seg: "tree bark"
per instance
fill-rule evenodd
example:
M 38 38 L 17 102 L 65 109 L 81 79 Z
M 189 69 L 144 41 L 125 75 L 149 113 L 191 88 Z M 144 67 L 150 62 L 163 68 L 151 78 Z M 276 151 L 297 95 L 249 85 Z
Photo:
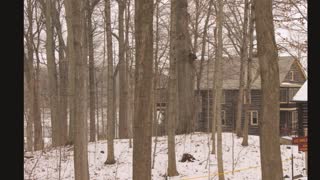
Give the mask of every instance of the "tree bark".
M 242 44 L 240 52 L 240 70 L 239 89 L 238 98 L 237 102 L 236 119 L 236 133 L 238 137 L 241 137 L 242 135 L 242 129 L 241 125 L 242 115 L 243 105 L 244 97 L 245 77 L 245 65 L 248 57 L 247 38 L 248 10 L 248 0 L 245 0 L 244 15 L 243 27 L 242 32 L 243 32 L 242 37 Z M 251 101 L 247 101 L 247 105 L 249 102 Z
M 216 119 L 217 127 L 217 151 L 218 171 L 219 175 L 218 173 L 219 180 L 224 180 L 223 160 L 222 143 L 222 135 L 221 114 L 221 102 L 222 88 L 223 80 L 222 75 L 223 77 L 222 70 L 222 60 L 223 56 L 222 52 L 223 48 L 222 29 L 223 23 L 223 0 L 218 0 L 217 3 L 218 10 L 217 19 L 217 49 L 216 56 L 217 58 L 215 64 L 215 78 L 216 84 L 214 92 L 215 93 L 214 100 L 214 107 L 216 107 L 216 111 L 214 113 L 214 119 Z
M 133 151 L 133 180 L 151 180 L 151 164 L 152 128 L 151 109 L 152 84 L 153 52 L 153 0 L 135 0 L 135 33 L 136 53 L 135 84 L 135 90 L 134 99 L 135 103 L 134 112 Z
M 55 54 L 54 46 L 55 48 L 54 37 L 53 13 L 52 11 L 54 8 L 53 3 L 55 2 L 52 0 L 46 0 L 45 3 L 43 1 L 43 9 L 45 9 L 46 31 L 46 54 L 48 71 L 49 83 L 49 88 L 50 110 L 51 119 L 52 133 L 52 146 L 55 147 L 60 145 L 61 144 L 60 139 L 60 134 L 61 130 L 59 127 L 59 120 L 60 114 L 58 106 L 59 102 L 58 87 L 57 73 L 57 69 L 55 61 L 55 57 L 54 52 Z
M 279 109 L 279 92 L 280 82 L 279 78 L 278 55 L 274 32 L 272 9 L 272 0 L 255 0 L 255 10 L 256 22 L 257 42 L 258 54 L 260 69 L 262 96 L 262 106 L 259 124 L 260 132 L 260 150 L 261 158 L 262 180 L 277 180 L 283 179 L 283 175 L 279 137 L 279 118 L 280 114 Z
M 190 132 L 190 125 L 192 121 L 193 115 L 194 97 L 193 74 L 193 64 L 194 58 L 191 47 L 191 41 L 190 36 L 188 30 L 188 19 L 189 15 L 187 11 L 188 4 L 188 0 L 181 0 L 176 2 L 176 9 L 175 7 L 176 15 L 176 19 L 179 19 L 176 23 L 176 52 L 175 50 L 177 60 L 177 64 L 178 92 L 178 106 L 179 110 L 178 119 L 177 134 L 181 134 Z
M 176 34 L 178 24 L 177 23 L 178 19 L 177 18 L 177 0 L 171 0 L 171 15 L 170 30 L 171 28 L 170 35 L 170 58 L 169 81 L 169 97 L 167 118 L 168 146 L 168 176 L 170 177 L 180 175 L 177 171 L 176 165 L 175 142 L 175 126 L 177 122 L 178 114 L 179 111 L 178 106 L 178 102 L 177 75 L 177 59 L 178 59 L 176 55 L 177 51 L 177 38 Z
M 95 94 L 95 86 L 94 67 L 94 57 L 93 40 L 93 36 L 92 19 L 93 8 L 95 8 L 91 5 L 90 0 L 86 0 L 88 9 L 87 23 L 88 29 L 87 34 L 88 32 L 88 43 L 89 63 L 89 108 L 90 128 L 90 142 L 94 142 L 96 140 L 95 135 L 96 137 L 96 132 L 95 113 L 96 109 Z
M 251 93 L 252 73 L 251 75 L 252 65 L 253 47 L 253 40 L 254 22 L 254 4 L 253 0 L 251 2 L 250 18 L 249 27 L 249 50 L 247 66 L 247 82 L 246 89 L 245 93 L 246 93 L 245 97 L 247 98 L 246 101 L 246 102 L 250 102 L 249 95 L 250 91 Z M 249 108 L 250 104 L 247 104 L 245 107 L 245 118 L 243 130 L 243 137 L 242 146 L 248 146 L 248 133 L 250 117 L 249 114 Z
M 83 50 L 80 46 L 84 45 L 85 39 L 85 19 L 83 15 L 83 11 L 85 4 L 84 0 L 80 1 L 76 0 L 70 0 L 71 4 L 70 9 L 72 13 L 72 28 L 73 34 L 72 38 L 73 48 L 73 58 L 69 59 L 72 61 L 71 65 L 75 65 L 75 67 L 71 67 L 74 71 L 74 78 L 75 76 L 74 85 L 75 86 L 72 98 L 74 105 L 74 116 L 75 120 L 74 125 L 74 164 L 75 180 L 89 180 L 88 159 L 88 151 L 87 128 L 87 122 L 85 114 L 86 113 L 85 98 L 86 91 L 85 87 L 86 77 L 86 58 Z
M 68 138 L 68 142 L 66 143 L 71 144 L 70 145 L 74 143 L 74 130 L 75 116 L 74 107 L 75 105 L 73 99 L 74 94 L 75 90 L 75 67 L 76 67 L 74 59 L 73 35 L 72 18 L 71 0 L 66 0 L 64 4 L 65 4 L 66 19 L 67 31 L 68 36 L 67 37 L 67 46 L 66 51 L 67 51 L 66 55 L 68 60 L 69 67 L 68 65 L 68 91 L 69 97 L 68 97 L 69 117 L 69 123 Z
M 113 141 L 115 133 L 115 110 L 114 87 L 113 78 L 114 80 L 113 71 L 113 57 L 112 40 L 111 19 L 111 4 L 110 0 L 105 0 L 105 6 L 106 24 L 107 46 L 108 71 L 107 88 L 107 119 L 107 140 L 108 152 L 107 159 L 105 163 L 106 164 L 113 164 L 115 163 L 114 152 L 114 146 Z
M 67 134 L 67 124 L 68 118 L 67 120 L 68 112 L 68 99 L 67 97 L 68 93 L 67 89 L 68 83 L 68 63 L 67 59 L 64 54 L 65 52 L 65 44 L 63 38 L 60 20 L 59 21 L 60 17 L 61 6 L 59 10 L 55 7 L 52 9 L 53 13 L 53 23 L 57 33 L 59 46 L 58 45 L 59 63 L 59 87 L 58 91 L 59 99 L 58 103 L 59 103 L 58 111 L 60 112 L 58 120 L 60 132 L 59 135 L 59 145 L 65 145 L 67 142 L 68 137 Z M 55 1 L 54 2 L 59 4 L 59 2 Z
M 128 132 L 127 111 L 127 89 L 126 70 L 126 63 L 124 57 L 125 53 L 124 34 L 124 13 L 126 0 L 118 0 L 119 10 L 118 23 L 119 21 L 119 138 L 128 138 Z

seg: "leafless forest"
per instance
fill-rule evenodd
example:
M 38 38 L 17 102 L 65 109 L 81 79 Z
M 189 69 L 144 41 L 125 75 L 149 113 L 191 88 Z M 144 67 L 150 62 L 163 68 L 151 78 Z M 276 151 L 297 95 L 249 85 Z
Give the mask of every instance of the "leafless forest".
M 177 154 L 180 144 L 179 137 L 195 137 L 200 131 L 208 139 L 201 143 L 208 151 L 204 156 L 209 160 L 198 164 L 207 163 L 205 173 L 218 172 L 214 178 L 221 180 L 229 179 L 226 167 L 232 166 L 232 179 L 245 179 L 234 174 L 235 159 L 232 155 L 232 165 L 225 162 L 225 133 L 232 133 L 232 142 L 240 141 L 239 148 L 250 148 L 250 136 L 255 129 L 260 144 L 257 150 L 261 167 L 257 172 L 261 180 L 280 180 L 287 174 L 282 163 L 280 141 L 282 134 L 282 119 L 285 115 L 283 106 L 281 87 L 297 88 L 290 96 L 294 96 L 307 78 L 307 0 L 24 0 L 24 129 L 25 179 L 74 179 L 78 180 L 101 179 L 122 179 L 145 180 L 157 179 L 155 175 L 157 169 L 164 169 L 163 179 L 181 178 L 183 173 L 177 166 L 182 160 L 192 161 L 197 151 L 197 146 L 189 153 Z M 120 160 L 119 147 L 130 149 L 131 154 L 125 157 L 131 163 L 128 177 L 116 176 L 107 173 L 99 176 L 90 170 L 90 147 L 104 141 L 103 149 L 95 150 L 103 156 L 103 163 L 93 165 L 103 168 L 120 167 L 125 161 Z M 36 176 L 38 163 L 36 156 L 57 150 L 55 175 L 43 177 Z M 64 178 L 62 164 L 66 158 L 65 151 L 72 151 L 72 177 Z M 156 163 L 161 161 L 156 152 L 161 152 L 164 147 L 166 159 L 161 166 Z M 294 131 L 293 123 L 297 123 L 290 111 L 290 132 Z M 214 157 L 216 165 L 210 168 L 209 157 Z M 254 92 L 259 92 L 259 103 L 257 106 Z M 184 146 L 188 149 L 188 141 L 184 138 Z M 126 142 L 125 146 L 117 146 L 118 142 Z M 30 159 L 34 160 L 31 165 L 25 165 Z M 285 82 L 288 75 L 290 83 Z M 250 159 L 248 154 L 242 157 Z

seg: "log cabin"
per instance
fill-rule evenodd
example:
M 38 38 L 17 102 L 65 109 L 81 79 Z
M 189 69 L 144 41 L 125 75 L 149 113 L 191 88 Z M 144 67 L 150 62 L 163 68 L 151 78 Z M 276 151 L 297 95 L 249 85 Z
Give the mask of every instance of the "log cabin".
M 280 136 L 298 135 L 298 131 L 298 108 L 298 103 L 292 100 L 293 97 L 301 87 L 306 80 L 307 77 L 300 62 L 292 57 L 279 57 L 279 61 L 280 95 Z M 223 62 L 223 94 L 221 98 L 222 108 L 221 116 L 222 120 L 223 130 L 229 132 L 235 130 L 235 117 L 238 93 L 239 89 L 240 60 L 239 56 L 234 58 L 226 58 Z M 212 95 L 214 65 L 213 61 L 204 61 L 203 63 L 201 76 L 200 87 L 198 90 L 195 86 L 195 93 L 201 95 L 201 109 L 197 116 L 197 121 L 195 131 L 208 132 L 208 127 L 211 127 L 212 112 L 212 108 L 211 106 L 213 102 Z M 250 102 L 245 102 L 243 103 L 249 106 L 249 115 L 250 119 L 249 126 L 249 134 L 258 135 L 259 133 L 259 117 L 261 113 L 261 83 L 258 59 L 253 57 L 251 73 L 252 77 L 252 83 L 250 95 Z M 195 69 L 198 71 L 200 66 L 199 60 L 195 65 Z M 244 111 L 242 111 L 242 127 L 244 124 Z M 245 72 L 245 77 L 247 76 L 247 72 Z

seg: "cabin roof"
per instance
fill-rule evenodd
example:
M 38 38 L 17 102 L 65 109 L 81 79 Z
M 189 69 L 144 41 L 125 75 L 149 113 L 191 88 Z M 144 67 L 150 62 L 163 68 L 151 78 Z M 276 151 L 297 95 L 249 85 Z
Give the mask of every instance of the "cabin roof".
M 223 62 L 223 89 L 239 89 L 240 65 L 240 57 L 234 57 L 232 58 L 225 58 Z M 213 60 L 209 61 L 205 60 L 203 63 L 203 69 L 201 75 L 200 89 L 212 89 L 213 85 L 214 62 Z M 287 56 L 283 56 L 285 57 L 280 57 L 278 62 L 279 66 L 280 78 L 280 83 L 282 83 L 290 69 L 294 61 L 297 61 L 293 57 Z M 259 65 L 258 58 L 254 57 L 252 61 L 252 70 L 251 70 L 253 82 L 251 88 L 254 89 L 261 89 L 261 82 L 259 70 Z M 200 61 L 196 61 L 195 66 L 199 73 Z M 280 86 L 290 86 L 284 83 Z M 296 84 L 297 87 L 301 87 L 302 85 Z M 245 72 L 245 76 L 247 76 L 247 72 Z M 245 77 L 245 83 L 246 83 L 247 79 Z M 196 89 L 196 84 L 195 87 Z
M 295 95 L 293 98 L 293 101 L 308 101 L 308 86 L 307 79 L 305 82 Z

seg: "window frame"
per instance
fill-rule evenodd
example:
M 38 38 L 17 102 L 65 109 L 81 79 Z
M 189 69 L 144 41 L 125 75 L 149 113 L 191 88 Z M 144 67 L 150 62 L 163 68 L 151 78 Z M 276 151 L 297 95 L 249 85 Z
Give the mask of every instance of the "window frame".
M 226 104 L 226 100 L 225 91 L 223 89 L 222 91 L 221 104 Z
M 258 126 L 259 124 L 259 114 L 257 110 L 252 111 L 248 112 L 250 113 L 249 117 L 250 115 L 250 125 L 253 126 Z M 257 116 L 257 123 L 253 123 L 253 113 L 255 112 Z
M 226 125 L 226 113 L 225 110 L 221 110 L 221 125 L 224 126 Z M 224 117 L 224 121 L 222 120 L 223 119 L 222 116 Z M 224 123 L 223 123 L 224 122 Z
M 292 69 L 290 72 L 290 81 L 295 81 L 294 78 L 295 73 Z

